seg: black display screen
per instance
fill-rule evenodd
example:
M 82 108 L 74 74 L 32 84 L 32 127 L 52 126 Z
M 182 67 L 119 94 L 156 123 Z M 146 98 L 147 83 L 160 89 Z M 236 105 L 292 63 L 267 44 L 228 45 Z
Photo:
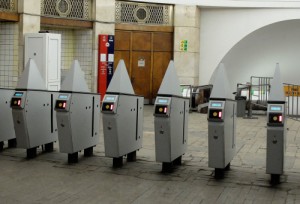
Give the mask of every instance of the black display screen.
M 68 95 L 66 95 L 60 94 L 58 98 L 61 99 L 68 99 Z
M 23 92 L 15 92 L 14 96 L 21 97 L 23 96 Z
M 104 101 L 109 102 L 114 102 L 116 100 L 116 96 L 105 96 Z
M 282 109 L 282 106 L 271 105 L 270 108 L 271 111 L 280 111 L 281 113 Z
M 211 107 L 217 108 L 215 107 L 220 108 L 221 108 L 223 104 L 222 102 L 211 102 Z

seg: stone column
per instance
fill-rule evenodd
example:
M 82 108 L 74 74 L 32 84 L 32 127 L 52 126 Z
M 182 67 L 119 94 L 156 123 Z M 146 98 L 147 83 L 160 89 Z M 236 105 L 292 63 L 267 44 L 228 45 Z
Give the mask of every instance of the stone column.
M 19 0 L 18 3 L 18 13 L 20 14 L 19 29 L 19 75 L 21 74 L 24 68 L 24 34 L 29 33 L 36 33 L 40 31 L 40 24 L 41 4 L 41 0 Z
M 199 75 L 199 59 L 200 23 L 200 9 L 196 6 L 175 5 L 174 12 L 174 61 L 178 76 L 181 84 L 185 84 L 198 85 Z M 187 40 L 187 50 L 185 51 L 180 49 L 180 44 L 182 40 Z
M 115 29 L 115 0 L 94 0 L 93 3 L 93 17 L 92 17 L 94 21 L 93 26 L 93 48 L 92 46 L 93 52 L 93 62 L 92 77 L 93 75 L 92 82 L 92 91 L 97 92 L 98 69 L 98 35 L 101 34 L 114 35 Z

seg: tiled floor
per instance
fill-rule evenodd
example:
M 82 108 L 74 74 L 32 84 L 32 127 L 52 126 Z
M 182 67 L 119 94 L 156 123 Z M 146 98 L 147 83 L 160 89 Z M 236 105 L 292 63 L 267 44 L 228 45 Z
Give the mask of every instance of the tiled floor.
M 103 133 L 100 139 L 101 143 L 95 148 L 93 157 L 83 158 L 83 152 L 79 154 L 79 163 L 72 165 L 67 164 L 67 155 L 60 153 L 56 143 L 54 153 L 40 153 L 35 159 L 25 160 L 26 154 L 24 149 L 5 149 L 0 155 L 0 203 L 142 203 L 265 203 L 300 203 L 300 135 L 299 130 L 300 122 L 293 120 L 287 120 L 287 144 L 285 161 L 285 172 L 281 179 L 281 184 L 274 186 L 270 186 L 270 175 L 265 173 L 266 150 L 266 116 L 260 114 L 257 119 L 247 119 L 237 118 L 237 154 L 231 163 L 231 170 L 226 173 L 224 179 L 216 180 L 213 175 L 213 169 L 209 168 L 207 164 L 208 157 L 207 150 L 207 122 L 205 114 L 191 113 L 189 119 L 189 134 L 188 151 L 183 157 L 183 164 L 170 174 L 161 174 L 161 164 L 155 161 L 153 106 L 145 106 L 144 121 L 144 146 L 137 154 L 137 162 L 129 163 L 125 161 L 122 169 L 112 169 L 112 159 L 104 157 Z

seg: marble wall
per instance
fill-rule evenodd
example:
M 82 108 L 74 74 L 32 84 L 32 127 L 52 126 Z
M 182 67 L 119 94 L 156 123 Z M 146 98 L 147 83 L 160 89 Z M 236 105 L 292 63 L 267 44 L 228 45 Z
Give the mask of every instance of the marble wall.
M 195 6 L 175 5 L 174 14 L 174 61 L 178 76 L 181 84 L 185 84 L 198 85 L 199 76 L 199 48 L 200 18 L 200 9 Z M 181 46 L 180 44 L 182 40 L 187 40 L 187 51 L 181 50 Z
M 74 30 L 69 28 L 53 27 L 49 28 L 45 27 L 41 28 L 40 19 L 40 4 L 41 0 L 25 0 L 18 0 L 18 11 L 20 14 L 20 21 L 17 23 L 18 27 L 18 44 L 17 53 L 19 61 L 18 66 L 19 66 L 17 75 L 22 73 L 24 66 L 23 58 L 24 42 L 24 33 L 36 33 L 40 30 L 50 30 L 56 33 L 62 33 L 62 70 L 69 69 L 73 60 L 76 58 L 80 60 L 81 65 L 86 74 L 86 78 L 90 89 L 95 92 L 97 91 L 98 61 L 98 36 L 101 34 L 114 34 L 115 30 L 115 0 L 100 0 L 94 1 L 92 6 L 93 10 L 92 15 L 93 25 L 93 29 L 89 30 L 85 29 L 79 30 Z M 174 60 L 178 75 L 182 84 L 190 84 L 194 85 L 198 84 L 199 78 L 199 55 L 200 9 L 195 6 L 174 5 Z M 188 44 L 187 51 L 180 50 L 180 44 L 181 40 L 187 40 Z M 11 86 L 15 85 L 12 80 Z M 10 80 L 16 78 L 8 78 Z

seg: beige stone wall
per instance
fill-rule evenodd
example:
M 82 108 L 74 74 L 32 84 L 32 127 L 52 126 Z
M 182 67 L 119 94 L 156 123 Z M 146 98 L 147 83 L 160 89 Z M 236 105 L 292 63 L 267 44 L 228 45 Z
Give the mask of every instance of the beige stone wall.
M 102 34 L 114 35 L 115 27 L 115 0 L 94 0 L 93 3 L 93 17 L 92 17 L 94 21 L 92 37 L 92 50 L 93 60 L 92 64 L 93 68 L 92 73 L 92 81 L 94 82 L 92 85 L 92 91 L 96 92 L 97 90 L 98 68 L 98 37 L 101 33 Z
M 178 76 L 181 84 L 185 84 L 198 85 L 199 73 L 199 47 L 200 19 L 200 10 L 197 6 L 193 6 L 175 5 L 174 12 L 174 61 Z M 187 51 L 180 50 L 180 44 L 181 40 L 187 40 L 188 44 Z
M 24 35 L 27 33 L 36 33 L 40 31 L 40 8 L 41 0 L 19 0 L 18 3 L 18 13 L 20 14 L 19 29 L 19 74 L 21 74 L 24 68 Z

